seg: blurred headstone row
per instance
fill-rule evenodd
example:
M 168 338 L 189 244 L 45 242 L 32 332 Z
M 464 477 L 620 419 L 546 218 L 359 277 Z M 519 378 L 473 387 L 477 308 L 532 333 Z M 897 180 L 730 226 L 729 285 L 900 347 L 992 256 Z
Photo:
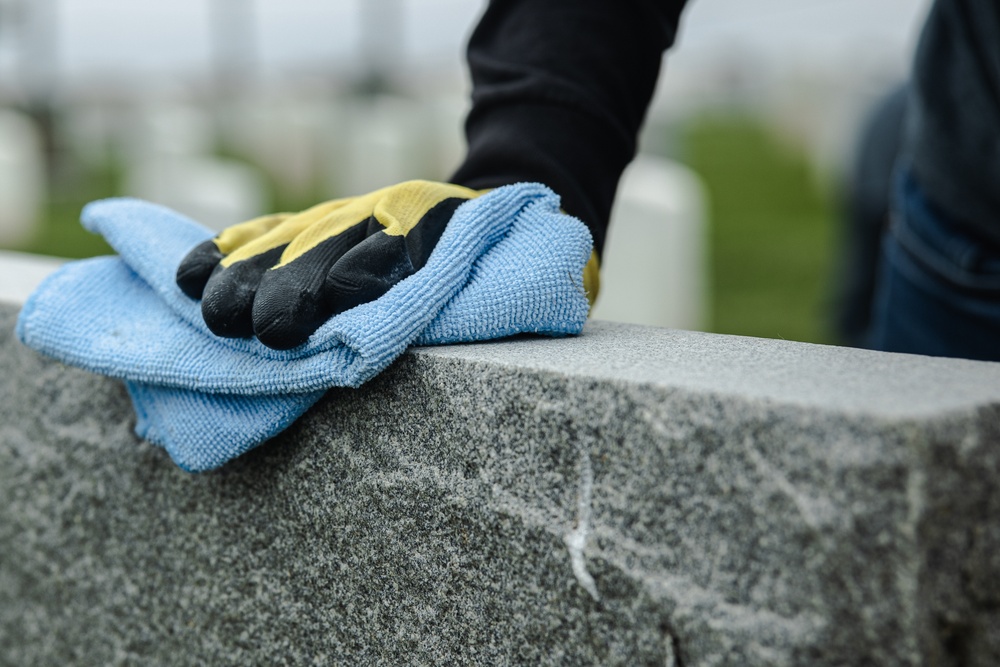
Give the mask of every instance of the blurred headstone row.
M 216 229 L 270 210 L 276 193 L 281 202 L 318 200 L 358 193 L 410 178 L 444 179 L 456 167 L 463 150 L 461 126 L 465 103 L 461 97 L 423 101 L 385 96 L 319 100 L 288 99 L 244 100 L 210 108 L 182 102 L 150 103 L 126 109 L 95 105 L 66 110 L 64 124 L 66 147 L 76 156 L 93 164 L 120 158 L 124 174 L 121 194 L 145 198 L 175 208 Z

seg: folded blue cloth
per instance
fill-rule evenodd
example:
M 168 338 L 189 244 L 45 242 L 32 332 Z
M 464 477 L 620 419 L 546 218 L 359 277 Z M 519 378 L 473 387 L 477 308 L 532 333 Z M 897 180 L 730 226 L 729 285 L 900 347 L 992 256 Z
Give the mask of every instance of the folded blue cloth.
M 381 298 L 332 317 L 303 346 L 283 352 L 267 348 L 254 339 L 217 338 L 203 323 L 199 303 L 186 297 L 175 284 L 176 266 L 192 247 L 212 236 L 209 230 L 167 208 L 134 199 L 112 199 L 92 203 L 83 210 L 84 227 L 102 235 L 120 255 L 70 263 L 48 278 L 25 303 L 16 330 L 24 344 L 66 363 L 125 380 L 137 414 L 137 434 L 165 448 L 179 466 L 192 472 L 212 469 L 258 445 L 286 428 L 333 386 L 358 386 L 385 368 L 411 344 L 438 344 L 491 339 L 524 332 L 559 335 L 579 333 L 589 311 L 581 277 L 593 243 L 582 222 L 559 212 L 559 197 L 540 184 L 520 184 L 498 188 L 459 207 L 424 268 L 395 286 Z

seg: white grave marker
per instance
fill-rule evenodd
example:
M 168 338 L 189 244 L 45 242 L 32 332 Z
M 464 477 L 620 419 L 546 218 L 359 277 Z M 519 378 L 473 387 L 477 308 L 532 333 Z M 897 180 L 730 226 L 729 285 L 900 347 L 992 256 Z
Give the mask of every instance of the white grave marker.
M 639 156 L 626 170 L 620 185 L 606 241 L 602 265 L 600 295 L 591 316 L 596 319 L 692 330 L 703 329 L 707 324 L 706 198 L 703 185 L 695 173 L 680 164 L 652 156 Z
M 24 114 L 12 110 L 0 109 L 0 244 L 13 245 L 22 242 L 30 235 L 39 215 L 45 192 L 45 171 L 41 137 L 31 118 Z

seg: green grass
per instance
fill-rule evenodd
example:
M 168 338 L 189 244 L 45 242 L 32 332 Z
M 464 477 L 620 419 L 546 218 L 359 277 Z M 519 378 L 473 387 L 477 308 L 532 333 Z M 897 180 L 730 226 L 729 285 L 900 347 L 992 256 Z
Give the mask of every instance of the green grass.
M 758 121 L 746 117 L 708 116 L 692 122 L 683 133 L 681 159 L 697 171 L 707 184 L 710 201 L 710 255 L 713 296 L 711 306 L 712 330 L 716 332 L 814 342 L 830 342 L 826 309 L 829 275 L 833 252 L 834 208 L 828 196 L 819 190 L 804 156 L 776 140 Z
M 73 165 L 57 174 L 50 186 L 50 195 L 43 205 L 42 214 L 34 232 L 28 240 L 11 249 L 27 252 L 71 258 L 82 258 L 113 253 L 109 245 L 99 236 L 88 232 L 79 224 L 80 211 L 87 202 L 117 195 L 120 170 L 114 165 L 105 165 L 101 167 L 85 167 Z
M 87 231 L 79 224 L 79 215 L 84 201 L 50 200 L 46 205 L 42 221 L 31 240 L 15 248 L 20 251 L 71 258 L 82 258 L 113 253 L 110 247 L 102 238 Z

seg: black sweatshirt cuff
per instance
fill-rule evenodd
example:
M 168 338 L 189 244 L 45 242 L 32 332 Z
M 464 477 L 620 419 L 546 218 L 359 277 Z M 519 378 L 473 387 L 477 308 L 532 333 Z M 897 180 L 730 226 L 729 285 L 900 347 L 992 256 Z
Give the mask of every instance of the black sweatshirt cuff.
M 603 247 L 606 227 L 620 174 L 633 155 L 633 142 L 624 139 L 588 113 L 557 105 L 535 104 L 516 104 L 472 112 L 468 125 L 469 148 L 466 159 L 450 180 L 454 183 L 477 189 L 497 187 L 518 182 L 541 182 L 561 196 L 563 210 L 584 222 L 591 231 L 598 255 Z

